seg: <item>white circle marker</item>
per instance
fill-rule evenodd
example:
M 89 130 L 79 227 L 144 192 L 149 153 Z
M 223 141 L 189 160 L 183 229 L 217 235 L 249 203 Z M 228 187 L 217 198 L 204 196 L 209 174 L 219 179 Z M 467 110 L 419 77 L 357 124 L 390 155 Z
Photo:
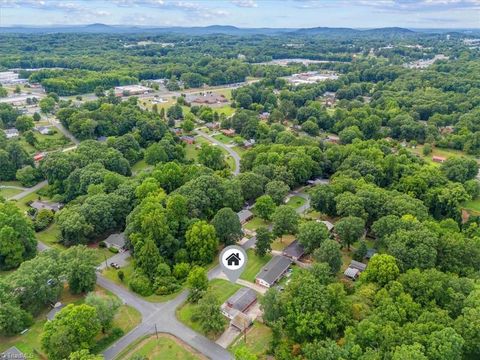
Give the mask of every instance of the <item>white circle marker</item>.
M 232 245 L 224 248 L 219 257 L 219 262 L 223 272 L 232 283 L 236 282 L 244 270 L 247 262 L 247 255 L 244 249 L 240 246 Z

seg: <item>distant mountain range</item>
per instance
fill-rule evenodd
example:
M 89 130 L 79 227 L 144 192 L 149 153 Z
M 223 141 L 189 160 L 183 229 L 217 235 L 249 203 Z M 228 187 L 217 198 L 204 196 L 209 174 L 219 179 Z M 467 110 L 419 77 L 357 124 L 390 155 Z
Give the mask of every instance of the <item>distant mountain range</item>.
M 76 25 L 72 26 L 64 25 L 44 27 L 36 26 L 22 26 L 0 27 L 0 33 L 104 33 L 112 34 L 129 33 L 139 33 L 162 34 L 173 33 L 191 35 L 225 34 L 230 35 L 252 35 L 256 34 L 265 35 L 278 35 L 282 34 L 299 35 L 362 35 L 372 35 L 379 34 L 391 36 L 406 36 L 418 33 L 446 33 L 450 32 L 471 33 L 480 33 L 480 29 L 410 29 L 395 27 L 368 29 L 338 28 L 321 27 L 297 29 L 295 28 L 239 28 L 234 26 L 222 25 L 215 25 L 203 27 L 146 27 L 138 26 L 108 25 L 98 23 L 87 25 Z

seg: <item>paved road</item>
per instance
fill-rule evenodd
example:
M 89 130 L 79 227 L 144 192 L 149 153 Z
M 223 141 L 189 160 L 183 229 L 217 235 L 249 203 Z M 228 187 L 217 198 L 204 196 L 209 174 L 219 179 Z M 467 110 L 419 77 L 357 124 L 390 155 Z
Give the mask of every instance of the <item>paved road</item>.
M 211 142 L 214 143 L 223 148 L 232 156 L 235 162 L 235 168 L 233 172 L 235 176 L 239 175 L 240 171 L 240 156 L 231 148 L 225 145 L 225 144 L 218 140 L 210 136 L 202 131 L 196 128 L 196 132 L 201 136 L 205 138 Z
M 49 123 L 55 126 L 62 134 L 68 138 L 76 145 L 77 145 L 81 142 L 79 140 L 75 138 L 73 134 L 68 130 L 57 120 L 53 118 L 48 118 Z
M 15 189 L 20 190 L 24 191 L 22 190 L 27 190 L 28 188 L 18 186 L 8 185 L 0 185 L 0 189 Z
M 35 192 L 48 184 L 47 180 L 43 181 L 30 188 L 26 188 L 25 190 L 20 193 L 13 196 L 8 199 L 9 200 L 19 200 L 34 192 Z

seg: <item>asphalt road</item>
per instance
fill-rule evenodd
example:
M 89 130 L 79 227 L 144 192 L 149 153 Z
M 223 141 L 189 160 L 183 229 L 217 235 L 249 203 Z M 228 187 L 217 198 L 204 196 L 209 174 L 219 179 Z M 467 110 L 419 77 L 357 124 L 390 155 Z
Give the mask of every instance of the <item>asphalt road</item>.
M 24 189 L 21 193 L 15 195 L 9 198 L 8 200 L 19 200 L 36 191 L 40 189 L 48 184 L 47 180 L 43 181 L 30 188 L 28 188 Z
M 202 131 L 196 128 L 196 132 L 201 136 L 223 148 L 231 155 L 235 162 L 235 168 L 233 172 L 235 176 L 239 175 L 240 171 L 240 156 L 231 148 L 225 145 L 225 144 L 218 140 L 210 136 Z

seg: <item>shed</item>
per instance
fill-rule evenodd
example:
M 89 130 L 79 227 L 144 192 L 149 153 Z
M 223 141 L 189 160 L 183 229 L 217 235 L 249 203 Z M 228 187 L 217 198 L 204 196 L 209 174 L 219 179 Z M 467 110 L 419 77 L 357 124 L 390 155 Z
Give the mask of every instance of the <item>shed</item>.
M 447 159 L 445 157 L 437 156 L 433 156 L 432 159 L 432 161 L 439 163 L 442 163 L 446 161 Z
M 323 223 L 327 228 L 330 233 L 333 230 L 334 226 L 334 224 L 328 221 L 317 220 L 317 222 Z
M 292 260 L 284 256 L 274 256 L 260 271 L 256 277 L 256 283 L 260 285 L 268 288 L 275 284 L 288 270 L 292 262 Z
M 27 358 L 26 357 L 19 349 L 14 346 L 12 347 L 11 347 L 4 352 L 0 354 L 0 359 L 3 360 L 24 360 Z
M 286 247 L 283 251 L 283 255 L 295 261 L 299 260 L 304 254 L 305 252 L 304 247 L 297 241 L 299 240 L 295 240 Z
M 254 215 L 250 210 L 244 209 L 237 213 L 237 215 L 241 224 L 243 224 L 252 219 Z
M 365 257 L 367 259 L 371 259 L 377 252 L 377 250 L 372 248 L 370 249 L 368 249 L 366 254 Z
M 119 250 L 125 247 L 125 237 L 124 233 L 115 233 L 117 234 L 112 234 L 105 239 L 104 241 L 107 245 L 107 247 L 111 247 L 119 249 Z
M 235 130 L 233 129 L 222 129 L 221 131 L 224 135 L 229 136 L 234 136 L 235 134 Z

